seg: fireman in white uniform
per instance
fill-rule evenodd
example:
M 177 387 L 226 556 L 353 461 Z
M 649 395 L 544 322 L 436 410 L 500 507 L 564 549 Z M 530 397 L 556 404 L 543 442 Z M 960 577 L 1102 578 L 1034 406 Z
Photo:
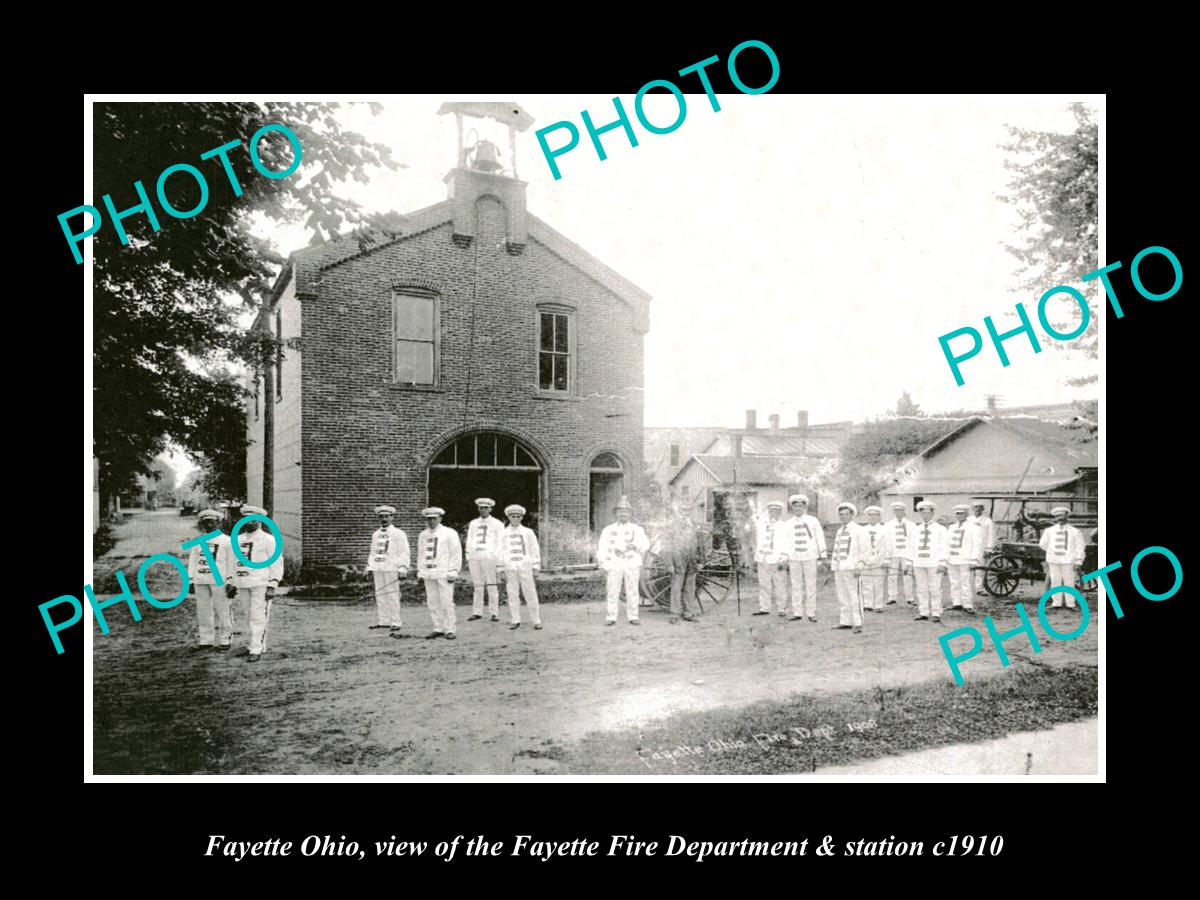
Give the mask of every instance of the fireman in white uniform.
M 861 575 L 866 564 L 865 541 L 862 526 L 853 521 L 858 509 L 852 503 L 844 502 L 838 505 L 838 514 L 842 524 L 834 537 L 831 553 L 831 561 L 839 604 L 839 624 L 836 629 L 853 629 L 854 633 L 860 633 L 862 628 L 862 606 L 860 592 Z
M 868 518 L 867 524 L 860 526 L 863 545 L 863 566 L 860 584 L 860 593 L 863 610 L 873 610 L 880 613 L 884 612 L 884 582 L 889 557 L 886 546 L 886 526 L 881 522 L 882 512 L 881 507 L 872 505 L 867 507 L 864 511 Z
M 240 529 L 237 540 L 241 558 L 236 557 L 231 546 L 231 557 L 234 561 L 234 574 L 231 589 L 227 592 L 231 598 L 239 591 L 245 590 L 248 600 L 249 637 L 248 646 L 248 662 L 257 662 L 266 648 L 270 614 L 274 594 L 283 574 L 283 552 L 277 553 L 277 543 L 273 534 L 256 520 L 251 520 Z M 242 507 L 242 515 L 256 514 L 266 516 L 266 511 L 260 507 L 249 505 Z M 242 559 L 256 563 L 263 563 L 275 556 L 270 566 L 253 568 L 245 564 Z
M 789 505 L 792 515 L 781 523 L 786 544 L 788 570 L 791 592 L 791 621 L 799 620 L 807 616 L 810 622 L 816 622 L 816 601 L 818 581 L 818 562 L 825 557 L 826 549 L 824 530 L 818 519 L 808 513 L 808 497 L 802 493 L 789 496 Z
M 523 525 L 522 520 L 526 512 L 525 508 L 517 503 L 505 507 L 505 514 L 510 524 L 504 528 L 501 560 L 506 582 L 506 596 L 511 618 L 510 630 L 521 626 L 520 600 L 522 592 L 533 620 L 535 630 L 542 630 L 542 624 L 534 573 L 540 571 L 541 559 L 537 537 L 533 530 Z
M 781 518 L 784 504 L 778 501 L 772 501 L 767 504 L 767 515 L 765 519 L 758 519 L 757 526 L 755 561 L 757 565 L 759 610 L 752 615 L 769 615 L 772 609 L 777 607 L 779 616 L 788 616 L 788 596 L 788 530 Z
M 951 608 L 974 613 L 973 594 L 974 584 L 973 572 L 982 565 L 981 535 L 979 527 L 968 518 L 970 508 L 965 504 L 957 504 L 954 509 L 956 520 L 948 529 L 946 558 L 950 587 Z
M 915 524 L 915 537 L 912 554 L 913 573 L 918 603 L 918 613 L 915 620 L 929 620 L 940 624 L 942 612 L 942 575 L 946 570 L 947 528 L 934 520 L 936 505 L 933 501 L 925 500 L 917 505 L 922 521 Z
M 606 526 L 600 534 L 597 550 L 598 565 L 607 573 L 606 584 L 606 626 L 615 625 L 618 616 L 622 584 L 625 591 L 627 620 L 631 626 L 641 624 L 638 617 L 639 605 L 639 583 L 644 554 L 649 550 L 650 542 L 643 528 L 631 521 L 633 509 L 627 498 L 623 495 L 614 509 L 617 521 Z
M 473 587 L 473 601 L 472 614 L 467 621 L 479 620 L 483 617 L 485 588 L 492 622 L 499 622 L 499 593 L 498 570 L 503 545 L 504 525 L 500 520 L 491 515 L 495 502 L 490 498 L 483 497 L 475 500 L 479 516 L 468 525 L 466 556 Z
M 970 520 L 974 522 L 980 529 L 981 548 L 981 562 L 986 559 L 988 553 L 994 549 L 995 541 L 995 523 L 986 513 L 986 503 L 976 499 L 972 504 L 973 514 Z M 975 570 L 974 589 L 979 596 L 988 596 L 983 586 L 983 577 L 985 568 L 982 564 Z
M 885 555 L 888 559 L 888 605 L 896 603 L 902 590 L 907 604 L 912 605 L 914 601 L 912 562 L 913 549 L 916 539 L 916 523 L 905 517 L 905 503 L 897 501 L 890 504 L 895 518 L 887 524 L 885 530 Z
M 231 576 L 234 570 L 229 537 L 220 532 L 217 537 L 189 549 L 188 572 L 190 584 L 194 585 L 199 629 L 198 647 L 225 651 L 229 649 L 232 639 L 230 600 L 224 587 L 227 575 Z M 198 518 L 202 536 L 218 530 L 223 517 L 220 511 L 205 509 L 200 512 Z
M 454 586 L 462 566 L 461 543 L 457 532 L 441 524 L 444 511 L 441 507 L 429 507 L 420 511 L 427 527 L 419 534 L 417 554 L 418 578 L 424 581 L 427 603 L 432 618 L 432 630 L 425 639 L 444 637 L 451 640 L 456 639 L 455 626 Z
M 1045 566 L 1049 587 L 1060 585 L 1076 586 L 1083 565 L 1085 550 L 1085 540 L 1082 531 L 1067 523 L 1071 508 L 1059 505 L 1051 510 L 1056 522 L 1043 531 L 1039 543 L 1046 555 Z M 1064 592 L 1054 594 L 1050 604 L 1051 608 L 1061 608 L 1065 604 L 1068 609 L 1077 609 L 1074 596 Z
M 410 548 L 405 532 L 391 524 L 396 509 L 388 504 L 375 507 L 375 513 L 379 516 L 380 527 L 373 533 L 367 568 L 368 577 L 373 579 L 377 606 L 377 624 L 367 626 L 371 629 L 389 628 L 393 634 L 401 629 L 401 580 L 407 573 L 410 563 Z

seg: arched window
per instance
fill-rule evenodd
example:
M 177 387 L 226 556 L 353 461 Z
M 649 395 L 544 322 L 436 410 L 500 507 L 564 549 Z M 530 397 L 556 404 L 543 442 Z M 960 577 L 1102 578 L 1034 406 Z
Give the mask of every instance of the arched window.
M 513 438 L 496 432 L 479 432 L 462 436 L 446 446 L 432 461 L 431 468 L 497 468 L 541 471 L 541 466 L 531 451 Z

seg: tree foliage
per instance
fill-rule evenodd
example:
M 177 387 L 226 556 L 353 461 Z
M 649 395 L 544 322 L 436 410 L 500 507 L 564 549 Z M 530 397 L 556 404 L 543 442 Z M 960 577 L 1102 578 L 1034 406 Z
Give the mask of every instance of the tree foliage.
M 897 417 L 919 417 L 925 415 L 918 404 L 913 401 L 908 391 L 904 391 L 898 401 L 894 413 Z
M 874 502 L 878 500 L 880 492 L 898 481 L 897 469 L 910 458 L 963 424 L 963 419 L 910 417 L 880 420 L 866 423 L 861 431 L 851 434 L 842 447 L 839 458 L 836 482 L 843 496 Z
M 276 341 L 269 333 L 247 329 L 248 312 L 262 304 L 284 259 L 251 231 L 257 215 L 277 223 L 301 222 L 320 240 L 349 226 L 367 234 L 395 229 L 395 220 L 369 216 L 333 191 L 349 177 L 364 182 L 371 167 L 397 168 L 388 148 L 341 128 L 333 103 L 96 103 L 94 130 L 94 182 L 98 195 L 109 193 L 118 212 L 139 203 L 133 182 L 143 181 L 162 227 L 155 233 L 146 215 L 137 212 L 122 221 L 131 243 L 122 247 L 108 221 L 94 239 L 94 450 L 101 463 L 101 487 L 106 495 L 128 484 L 172 440 L 207 462 L 219 494 L 239 494 L 227 484 L 244 464 L 243 392 L 234 373 L 240 365 L 254 367 L 274 357 Z M 286 124 L 299 138 L 303 162 L 297 172 L 284 179 L 267 179 L 251 166 L 248 141 L 261 126 L 272 123 Z M 210 188 L 206 206 L 191 219 L 172 219 L 159 207 L 154 188 L 160 172 L 179 162 L 200 168 Z M 257 145 L 264 168 L 278 172 L 290 167 L 293 152 L 286 136 L 273 131 Z M 176 210 L 188 210 L 200 203 L 200 188 L 193 177 L 179 172 L 166 181 L 166 196 Z M 227 154 L 243 194 L 236 196 L 219 159 L 200 160 L 200 154 L 235 140 L 243 142 Z
M 998 199 L 1013 205 L 1019 216 L 1019 243 L 1004 245 L 1020 264 L 1019 287 L 1039 296 L 1057 284 L 1078 287 L 1081 276 L 1098 268 L 1098 128 L 1090 109 L 1079 103 L 1071 105 L 1078 126 L 1069 134 L 1030 130 L 1008 126 L 1014 140 L 1002 146 L 1014 156 L 1004 164 L 1014 174 L 1007 191 Z M 1049 345 L 1083 352 L 1094 359 L 1098 352 L 1098 330 L 1094 325 L 1081 338 L 1068 342 L 1049 341 Z M 1079 317 L 1073 305 L 1066 321 L 1052 323 L 1066 331 L 1072 330 Z M 1088 297 L 1094 323 L 1097 318 L 1097 297 L 1094 288 L 1084 292 Z

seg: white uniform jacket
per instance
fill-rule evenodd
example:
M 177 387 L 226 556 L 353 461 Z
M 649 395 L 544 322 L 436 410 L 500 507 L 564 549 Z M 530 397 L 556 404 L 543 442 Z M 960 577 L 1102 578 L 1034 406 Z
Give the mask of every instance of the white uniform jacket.
M 234 566 L 234 575 L 233 582 L 237 587 L 278 586 L 283 574 L 284 566 L 282 552 L 269 567 L 252 568 L 244 564 L 234 556 L 231 545 L 230 556 Z M 276 541 L 274 535 L 269 531 L 261 527 L 252 533 L 243 529 L 238 536 L 238 544 L 243 558 L 256 563 L 264 562 L 272 557 L 276 551 Z
M 405 533 L 393 524 L 377 530 L 373 533 L 371 550 L 368 558 L 367 571 L 406 571 L 410 566 L 410 547 Z
M 947 528 L 947 552 L 946 557 L 948 563 L 959 565 L 968 563 L 978 565 L 982 562 L 981 529 L 969 520 L 962 523 L 954 522 Z
M 863 526 L 851 521 L 841 526 L 834 536 L 831 554 L 831 568 L 835 571 L 848 571 L 860 568 L 860 563 L 865 563 L 866 555 L 864 547 L 866 541 Z
M 536 534 L 533 530 L 523 525 L 514 528 L 511 524 L 504 527 L 501 563 L 506 571 L 522 572 L 539 569 L 541 563 L 540 550 Z
M 468 525 L 466 552 L 467 559 L 492 562 L 498 562 L 501 556 L 505 526 L 499 519 L 491 516 L 487 518 L 477 517 Z
M 917 523 L 907 518 L 893 519 L 885 523 L 884 540 L 885 558 L 899 558 L 911 561 L 917 541 Z
M 974 522 L 980 529 L 981 550 L 985 552 L 993 549 L 995 542 L 995 524 L 992 519 L 985 515 L 977 517 L 973 516 L 968 519 L 969 522 Z
M 886 550 L 886 526 L 882 522 L 874 524 L 869 523 L 860 526 L 862 533 L 862 558 L 866 567 L 874 568 L 886 565 L 890 557 Z
M 230 546 L 230 537 L 222 533 L 216 538 L 207 542 L 208 550 L 224 583 L 231 583 L 229 580 L 235 568 Z M 208 561 L 200 546 L 194 546 L 189 549 L 188 568 L 189 581 L 193 584 L 202 584 L 213 585 L 217 583 Z
M 607 571 L 636 569 L 643 565 L 643 555 L 649 550 L 650 542 L 643 528 L 632 522 L 626 523 L 614 522 L 605 527 L 601 532 L 597 549 L 597 559 L 601 568 Z
M 915 568 L 935 568 L 947 565 L 947 528 L 934 520 L 928 523 L 922 522 L 914 523 L 915 535 L 911 560 Z
M 786 555 L 789 561 L 801 561 L 823 559 L 826 549 L 824 529 L 818 519 L 810 513 L 798 516 L 793 515 L 777 524 L 776 528 L 782 531 L 782 537 Z
M 755 562 L 770 565 L 788 561 L 790 548 L 790 534 L 785 520 L 781 518 L 773 522 L 767 517 L 757 519 Z
M 439 525 L 435 530 L 427 528 L 421 531 L 418 538 L 417 573 L 419 579 L 439 580 L 458 575 L 462 567 L 462 555 L 461 544 L 458 533 L 444 525 Z
M 1056 523 L 1043 531 L 1039 543 L 1041 547 L 1046 553 L 1046 560 L 1052 563 L 1068 565 L 1082 565 L 1084 560 L 1085 542 L 1082 532 L 1073 525 L 1060 525 Z

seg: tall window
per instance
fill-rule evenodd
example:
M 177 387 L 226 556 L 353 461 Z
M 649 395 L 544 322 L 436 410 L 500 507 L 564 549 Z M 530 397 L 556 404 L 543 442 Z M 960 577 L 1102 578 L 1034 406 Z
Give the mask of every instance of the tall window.
M 275 315 L 275 326 L 277 342 L 276 355 L 276 401 L 278 402 L 282 399 L 283 393 L 282 370 L 284 354 L 283 347 L 283 337 L 282 310 L 278 309 Z
M 680 446 L 677 444 L 670 444 L 669 461 L 669 466 L 679 466 Z
M 570 374 L 571 362 L 572 314 L 564 312 L 550 312 L 544 311 L 540 313 L 538 367 L 538 384 L 540 390 L 567 393 L 571 390 Z
M 419 294 L 397 293 L 393 296 L 394 380 L 398 383 L 428 385 L 433 385 L 437 383 L 438 333 L 438 304 L 436 296 Z

